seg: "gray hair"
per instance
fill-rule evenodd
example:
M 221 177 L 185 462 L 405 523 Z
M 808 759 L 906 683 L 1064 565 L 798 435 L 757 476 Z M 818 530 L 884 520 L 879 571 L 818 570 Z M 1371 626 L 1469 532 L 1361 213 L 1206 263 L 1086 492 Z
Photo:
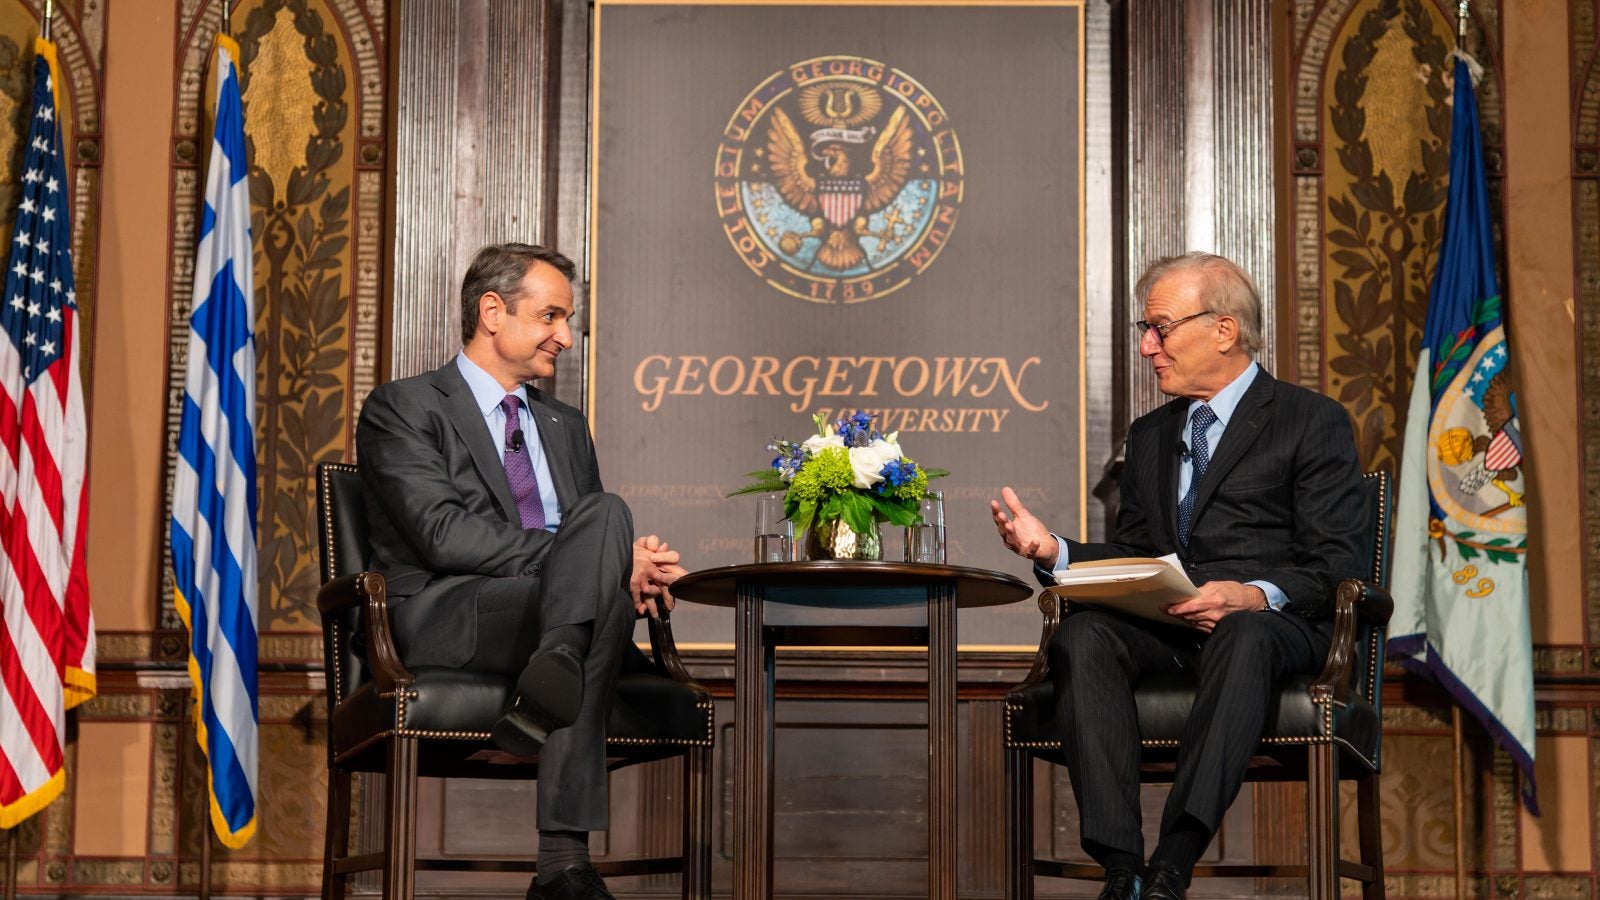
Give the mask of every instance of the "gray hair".
M 1207 309 L 1214 314 L 1232 318 L 1238 323 L 1240 342 L 1253 358 L 1262 348 L 1262 304 L 1259 291 L 1252 277 L 1235 263 L 1219 255 L 1192 250 L 1185 254 L 1161 258 L 1153 262 L 1139 279 L 1135 287 L 1136 300 L 1143 307 L 1156 283 L 1170 275 L 1192 272 L 1200 274 L 1205 280 L 1201 293 Z
M 535 263 L 543 262 L 553 266 L 570 282 L 576 278 L 576 267 L 570 259 L 555 250 L 525 243 L 505 243 L 485 246 L 476 253 L 464 277 L 461 292 L 461 330 L 463 344 L 471 343 L 478 325 L 478 302 L 484 293 L 495 292 L 505 300 L 508 314 L 514 313 L 521 294 L 521 282 Z

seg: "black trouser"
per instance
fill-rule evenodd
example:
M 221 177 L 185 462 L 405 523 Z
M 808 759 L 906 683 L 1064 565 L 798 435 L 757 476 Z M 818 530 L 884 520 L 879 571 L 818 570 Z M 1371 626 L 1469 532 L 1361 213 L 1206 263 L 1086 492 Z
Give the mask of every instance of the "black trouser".
M 1144 857 L 1139 794 L 1140 739 L 1133 691 L 1143 676 L 1188 672 L 1198 673 L 1197 695 L 1183 733 L 1173 785 L 1162 815 L 1162 834 L 1166 834 L 1186 812 L 1214 832 L 1239 790 L 1249 761 L 1258 746 L 1277 680 L 1286 674 L 1318 671 L 1329 647 L 1319 633 L 1279 612 L 1240 612 L 1224 616 L 1210 636 L 1194 630 L 1078 607 L 1066 617 L 1050 649 L 1066 762 L 1080 813 L 1083 847 L 1098 859 L 1108 851 L 1124 851 Z
M 546 557 L 536 576 L 516 578 L 486 578 L 468 587 L 476 592 L 479 638 L 473 657 L 461 668 L 497 673 L 513 678 L 520 674 L 545 631 L 559 626 L 592 623 L 592 639 L 584 665 L 584 699 L 575 723 L 552 733 L 540 753 L 537 826 L 542 830 L 591 831 L 607 828 L 608 782 L 605 766 L 605 729 L 621 660 L 632 643 L 634 609 L 627 585 L 632 571 L 632 519 L 624 501 L 610 493 L 587 494 L 567 510 Z

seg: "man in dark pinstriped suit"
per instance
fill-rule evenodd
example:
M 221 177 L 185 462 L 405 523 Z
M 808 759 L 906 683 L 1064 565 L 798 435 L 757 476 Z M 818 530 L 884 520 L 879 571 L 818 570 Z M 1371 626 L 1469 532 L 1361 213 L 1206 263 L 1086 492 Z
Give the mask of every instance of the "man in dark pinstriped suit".
M 1102 900 L 1182 900 L 1197 862 L 1235 796 L 1265 723 L 1273 685 L 1284 674 L 1317 672 L 1325 660 L 1331 633 L 1332 593 L 1339 580 L 1359 575 L 1360 473 L 1348 414 L 1328 397 L 1272 378 L 1254 360 L 1261 334 L 1260 296 L 1247 273 L 1222 257 L 1195 253 L 1156 261 L 1135 287 L 1144 310 L 1139 345 L 1170 402 L 1136 420 L 1129 428 L 1115 533 L 1107 543 L 1084 543 L 1057 537 L 1006 488 L 990 506 L 1007 548 L 1033 561 L 1042 584 L 1055 584 L 1052 572 L 1074 561 L 1177 554 L 1201 596 L 1169 608 L 1172 626 L 1081 608 L 1071 609 L 1050 650 L 1068 766 L 1080 810 L 1083 847 L 1108 870 Z M 1178 764 L 1149 867 L 1144 871 L 1138 776 L 1139 740 L 1132 691 L 1142 676 L 1182 671 L 1198 673 L 1199 691 L 1184 733 Z

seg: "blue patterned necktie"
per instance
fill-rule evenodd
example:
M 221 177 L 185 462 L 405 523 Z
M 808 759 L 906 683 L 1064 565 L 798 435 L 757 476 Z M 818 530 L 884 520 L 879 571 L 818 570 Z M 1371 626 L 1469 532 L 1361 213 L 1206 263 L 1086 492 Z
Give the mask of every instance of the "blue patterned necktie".
M 509 484 L 516 502 L 522 525 L 525 530 L 543 529 L 546 524 L 545 514 L 527 440 L 517 441 L 514 436 L 520 431 L 519 409 L 521 405 L 520 397 L 509 393 L 500 404 L 505 412 L 505 437 L 503 462 Z
M 1190 453 L 1192 472 L 1189 488 L 1178 507 L 1178 531 L 1180 540 L 1187 549 L 1192 517 L 1200 484 L 1205 474 L 1209 461 L 1209 449 L 1206 432 L 1210 425 L 1217 421 L 1216 415 L 1208 405 L 1202 403 L 1194 413 L 1191 424 Z

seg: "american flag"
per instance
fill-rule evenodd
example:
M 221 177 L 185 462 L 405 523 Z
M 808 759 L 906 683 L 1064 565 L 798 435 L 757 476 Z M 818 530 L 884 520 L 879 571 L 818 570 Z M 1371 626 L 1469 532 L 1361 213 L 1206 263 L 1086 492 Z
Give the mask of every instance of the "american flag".
M 0 828 L 9 828 L 51 803 L 64 786 L 65 710 L 95 695 L 94 634 L 88 598 L 84 548 L 87 516 L 86 426 L 78 357 L 80 346 L 68 217 L 68 190 L 55 97 L 55 47 L 41 38 L 36 45 L 31 123 L 21 169 L 21 200 L 17 209 L 0 313 L 5 339 L 0 341 L 0 599 L 4 612 L 0 627 Z

